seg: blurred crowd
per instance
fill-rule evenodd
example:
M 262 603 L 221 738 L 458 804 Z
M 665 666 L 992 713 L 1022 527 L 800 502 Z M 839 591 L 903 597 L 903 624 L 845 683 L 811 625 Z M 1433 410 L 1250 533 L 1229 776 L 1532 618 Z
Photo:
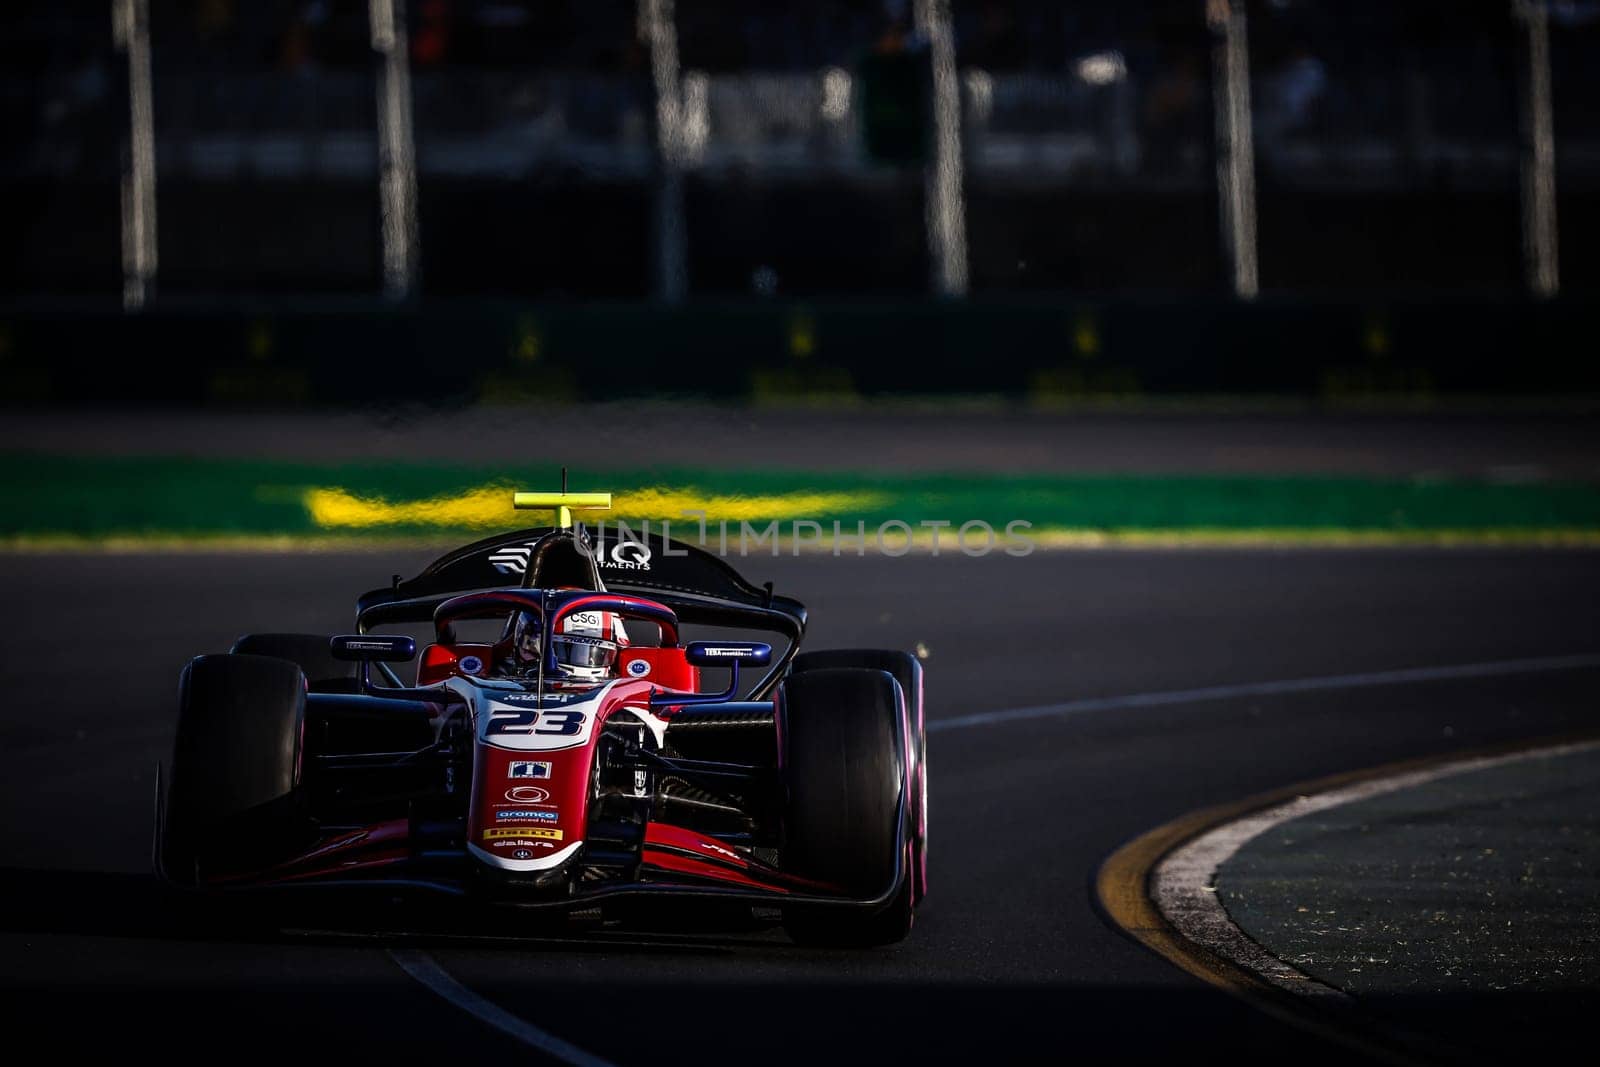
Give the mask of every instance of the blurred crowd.
M 950 0 L 974 269 L 1013 285 L 1118 284 L 1125 275 L 1182 287 L 1213 279 L 1217 142 L 1216 34 L 1206 14 L 1224 0 Z M 833 285 L 832 244 L 789 221 L 817 211 L 842 233 L 875 234 L 888 269 L 837 283 L 911 289 L 924 285 L 920 166 L 927 141 L 926 43 L 911 0 L 674 0 L 683 150 L 700 279 L 727 267 L 726 287 L 772 275 L 768 254 L 723 243 L 793 244 L 812 267 L 783 270 L 780 291 L 808 270 Z M 1350 218 L 1372 217 L 1362 197 L 1379 196 L 1397 242 L 1425 243 L 1406 226 L 1425 209 L 1441 234 L 1492 211 L 1499 240 L 1515 242 L 1523 136 L 1518 102 L 1526 74 L 1525 41 L 1510 0 L 1244 0 L 1264 240 L 1295 249 L 1327 215 L 1285 195 L 1351 196 Z M 521 217 L 537 233 L 537 203 L 563 221 L 579 212 L 642 245 L 659 164 L 652 64 L 637 0 L 394 0 L 405 9 L 414 137 L 429 256 L 457 255 L 447 273 L 466 290 L 497 281 L 500 268 L 449 241 L 494 196 L 502 224 Z M 371 45 L 370 0 L 149 0 L 164 275 L 184 261 L 187 211 L 202 219 L 262 203 L 266 186 L 317 211 L 369 212 L 377 167 L 379 58 Z M 6 0 L 0 43 L 0 182 L 61 205 L 33 247 L 56 256 L 62 230 L 82 222 L 82 245 L 110 243 L 116 202 L 98 186 L 119 181 L 127 128 L 127 67 L 112 41 L 111 0 Z M 1575 200 L 1600 190 L 1600 0 L 1549 0 L 1556 150 L 1564 220 L 1581 221 L 1593 210 Z M 1194 253 L 1161 275 L 1152 218 L 1182 229 Z M 367 286 L 374 254 L 353 245 L 337 269 L 352 289 Z M 282 243 L 283 278 L 297 278 L 308 239 L 265 231 Z M 742 220 L 736 228 L 695 221 L 697 197 Z M 614 258 L 594 263 L 594 291 L 611 292 Z M 195 255 L 194 276 L 208 280 L 226 263 Z M 1518 262 L 1518 250 L 1496 248 L 1483 263 Z M 38 264 L 18 260 L 11 273 L 31 279 Z M 352 234 L 376 230 L 364 216 L 350 223 Z M 1393 261 L 1364 247 L 1350 255 Z M 264 275 L 240 268 L 241 286 Z
M 1066 175 L 1086 159 L 1128 175 L 1205 152 L 1211 121 L 1211 40 L 1202 0 L 1083 0 L 953 0 L 952 22 L 978 167 L 1016 157 L 1021 165 Z M 1500 0 L 1255 0 L 1248 5 L 1257 135 L 1267 161 L 1296 138 L 1319 140 L 1335 156 L 1345 140 L 1369 152 L 1373 138 L 1408 139 L 1412 158 L 1439 138 L 1472 138 L 1515 148 L 1517 53 L 1510 3 Z M 406 5 L 420 134 L 437 131 L 596 131 L 620 138 L 650 69 L 635 0 L 409 0 Z M 164 132 L 273 130 L 317 135 L 369 125 L 374 69 L 366 0 L 151 0 L 158 120 Z M 866 55 L 919 48 L 910 0 L 677 0 L 675 20 L 682 71 L 712 84 L 762 77 L 778 140 L 795 100 L 818 91 L 807 83 L 830 71 L 855 72 Z M 0 37 L 0 80 L 11 166 L 59 167 L 73 155 L 48 142 L 101 136 L 120 92 L 107 4 L 18 0 L 7 5 L 8 32 Z M 1585 134 L 1600 131 L 1587 101 L 1600 89 L 1600 51 L 1593 46 L 1600 2 L 1555 0 L 1557 104 L 1563 124 Z M 761 126 L 761 96 L 735 87 L 708 121 L 713 142 L 722 128 Z M 1059 135 L 1090 138 L 1074 148 Z

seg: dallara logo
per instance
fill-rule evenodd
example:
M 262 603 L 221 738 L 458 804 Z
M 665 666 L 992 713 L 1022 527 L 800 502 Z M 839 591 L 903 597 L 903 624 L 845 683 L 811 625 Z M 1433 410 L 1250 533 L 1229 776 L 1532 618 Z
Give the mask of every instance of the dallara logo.
M 533 827 L 505 827 L 485 829 L 483 833 L 483 840 L 493 840 L 511 838 L 534 838 L 552 840 L 563 840 L 563 832 L 558 829 L 549 829 Z

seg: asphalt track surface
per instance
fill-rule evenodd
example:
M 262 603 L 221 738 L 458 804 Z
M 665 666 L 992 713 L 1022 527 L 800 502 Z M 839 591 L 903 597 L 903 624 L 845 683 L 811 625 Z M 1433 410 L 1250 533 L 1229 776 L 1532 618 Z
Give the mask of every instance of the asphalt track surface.
M 0 1013 L 11 1048 L 41 1039 L 54 1054 L 147 1054 L 166 1061 L 357 1058 L 376 1063 L 463 1056 L 482 1063 L 547 1059 L 421 986 L 388 951 L 421 951 L 470 993 L 593 1055 L 618 1063 L 1033 1062 L 1085 1057 L 1137 1062 L 1350 1062 L 1348 1052 L 1201 983 L 1112 929 L 1091 902 L 1090 883 L 1102 858 L 1130 838 L 1189 811 L 1313 777 L 1408 758 L 1596 727 L 1599 669 L 1586 668 L 1126 705 L 1111 701 L 1069 713 L 939 729 L 939 722 L 994 710 L 1172 690 L 1600 652 L 1593 602 L 1600 585 L 1600 553 L 1292 550 L 1039 552 L 1029 557 L 751 558 L 742 568 L 813 607 L 809 646 L 927 646 L 932 890 L 908 942 L 872 952 L 800 951 L 775 934 L 537 936 L 508 917 L 495 935 L 396 937 L 387 912 L 313 933 L 290 933 L 175 912 L 149 886 L 146 870 L 154 763 L 169 751 L 177 673 L 189 654 L 223 649 L 243 630 L 343 629 L 354 594 L 425 563 L 428 554 L 0 556 L 11 611 L 0 670 L 0 866 Z M 1577 1007 L 1541 1001 L 1540 1025 L 1519 1043 L 1532 1057 L 1588 1039 Z M 1388 1006 L 1434 1015 L 1503 1010 L 1505 1001 L 1467 993 Z

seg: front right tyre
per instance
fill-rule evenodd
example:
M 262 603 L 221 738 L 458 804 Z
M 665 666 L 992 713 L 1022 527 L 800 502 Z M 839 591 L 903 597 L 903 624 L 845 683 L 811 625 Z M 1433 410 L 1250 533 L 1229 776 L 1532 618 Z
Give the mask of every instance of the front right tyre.
M 254 655 L 198 656 L 187 665 L 180 678 L 179 716 L 157 855 L 161 874 L 179 885 L 196 885 L 215 874 L 257 869 L 289 856 L 308 842 L 314 827 L 306 813 L 300 778 L 306 686 L 301 668 L 287 660 Z

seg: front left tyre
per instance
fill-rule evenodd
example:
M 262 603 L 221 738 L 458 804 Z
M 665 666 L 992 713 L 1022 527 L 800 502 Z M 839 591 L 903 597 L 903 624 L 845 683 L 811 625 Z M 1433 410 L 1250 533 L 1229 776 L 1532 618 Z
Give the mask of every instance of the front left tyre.
M 908 770 L 911 744 L 905 697 L 893 675 L 876 669 L 824 668 L 793 675 L 785 681 L 776 701 L 781 773 L 785 796 L 780 864 L 787 872 L 860 898 L 888 898 L 875 910 L 829 906 L 789 906 L 783 912 L 784 928 L 796 943 L 815 946 L 866 947 L 900 942 L 911 930 L 914 906 Z
M 925 727 L 923 666 L 910 652 L 882 649 L 832 649 L 801 653 L 791 666 L 791 676 L 814 670 L 837 668 L 860 668 L 882 670 L 892 675 L 900 686 L 906 703 L 912 745 L 909 749 L 912 790 L 913 903 L 919 905 L 926 894 L 928 883 L 928 825 L 927 802 L 928 780 Z

